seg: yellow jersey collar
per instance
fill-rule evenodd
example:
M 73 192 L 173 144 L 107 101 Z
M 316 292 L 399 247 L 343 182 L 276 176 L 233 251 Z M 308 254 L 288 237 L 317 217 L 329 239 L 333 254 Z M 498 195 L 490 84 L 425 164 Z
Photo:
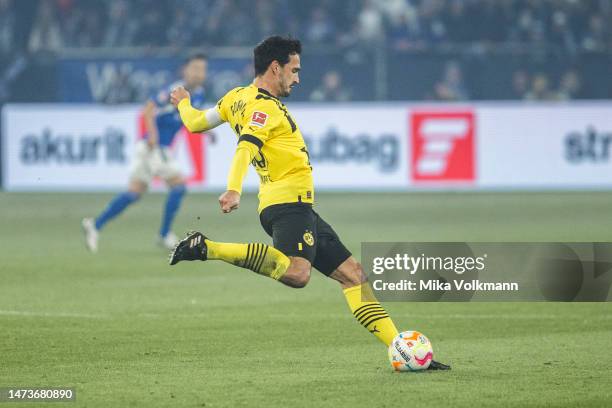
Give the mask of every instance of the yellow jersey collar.
M 259 92 L 264 94 L 275 99 L 280 101 L 279 98 L 278 98 L 270 93 L 270 92 L 262 88 L 257 88 Z M 254 84 L 253 86 L 255 86 Z

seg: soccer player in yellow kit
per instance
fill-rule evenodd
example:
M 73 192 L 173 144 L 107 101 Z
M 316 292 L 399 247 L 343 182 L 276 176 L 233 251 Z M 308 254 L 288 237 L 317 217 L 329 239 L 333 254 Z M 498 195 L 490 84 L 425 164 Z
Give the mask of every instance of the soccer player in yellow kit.
M 255 79 L 251 85 L 230 90 L 213 108 L 202 111 L 191 106 L 189 93 L 181 86 L 171 93 L 171 102 L 177 106 L 184 124 L 192 132 L 203 132 L 227 121 L 236 134 L 238 143 L 228 177 L 227 190 L 219 199 L 222 212 L 228 213 L 239 208 L 243 180 L 251 162 L 260 177 L 259 208 L 260 221 L 264 229 L 273 239 L 273 246 L 260 243 L 224 243 L 212 241 L 199 232 L 192 233 L 179 243 L 171 255 L 170 262 L 171 266 L 183 260 L 221 260 L 253 271 L 295 288 L 302 288 L 308 283 L 312 266 L 327 276 L 339 282 L 351 310 L 357 320 L 388 347 L 398 332 L 392 320 L 373 294 L 360 265 L 343 244 L 334 230 L 313 210 L 314 194 L 312 171 L 306 145 L 297 124 L 279 98 L 289 96 L 293 87 L 299 83 L 301 44 L 295 39 L 273 36 L 260 43 L 254 50 Z M 430 369 L 449 369 L 446 365 L 431 361 Z

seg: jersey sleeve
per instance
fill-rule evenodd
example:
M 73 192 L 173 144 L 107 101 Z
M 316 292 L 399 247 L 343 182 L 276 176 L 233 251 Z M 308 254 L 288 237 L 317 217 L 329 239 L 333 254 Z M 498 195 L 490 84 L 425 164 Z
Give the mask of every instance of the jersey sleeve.
M 249 142 L 256 145 L 260 150 L 268 139 L 269 140 L 274 131 L 279 125 L 282 118 L 282 114 L 273 102 L 262 100 L 264 101 L 258 101 L 246 109 L 241 126 L 241 133 L 239 139 L 239 143 L 243 141 Z
M 194 108 L 188 98 L 185 98 L 178 103 L 177 107 L 182 121 L 189 131 L 196 133 L 205 131 L 216 127 L 224 122 L 220 116 L 216 106 L 210 109 L 200 110 Z
M 219 113 L 220 117 L 224 122 L 228 122 L 228 102 L 230 98 L 229 93 L 229 92 L 219 100 L 216 105 L 216 108 Z

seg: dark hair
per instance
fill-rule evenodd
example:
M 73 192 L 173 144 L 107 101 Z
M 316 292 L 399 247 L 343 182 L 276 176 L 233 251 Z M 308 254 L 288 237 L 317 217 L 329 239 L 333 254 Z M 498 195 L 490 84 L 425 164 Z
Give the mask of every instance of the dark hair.
M 189 64 L 190 62 L 196 60 L 200 60 L 207 61 L 208 59 L 207 55 L 203 53 L 198 53 L 190 55 L 185 59 L 184 64 L 185 65 Z
M 301 54 L 302 47 L 300 41 L 290 37 L 272 36 L 267 38 L 256 46 L 254 50 L 254 61 L 255 75 L 258 76 L 266 72 L 271 63 L 276 60 L 282 67 L 289 62 L 290 55 Z

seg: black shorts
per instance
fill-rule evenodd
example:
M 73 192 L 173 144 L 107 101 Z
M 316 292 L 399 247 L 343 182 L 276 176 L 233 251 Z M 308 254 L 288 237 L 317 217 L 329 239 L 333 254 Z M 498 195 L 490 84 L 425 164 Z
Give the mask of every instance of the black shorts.
M 305 258 L 319 271 L 328 276 L 339 266 L 351 256 L 350 251 L 344 246 L 336 232 L 313 209 L 310 203 L 297 203 L 277 204 L 265 208 L 260 214 L 260 221 L 266 233 L 273 238 L 273 246 L 287 256 L 295 256 Z

